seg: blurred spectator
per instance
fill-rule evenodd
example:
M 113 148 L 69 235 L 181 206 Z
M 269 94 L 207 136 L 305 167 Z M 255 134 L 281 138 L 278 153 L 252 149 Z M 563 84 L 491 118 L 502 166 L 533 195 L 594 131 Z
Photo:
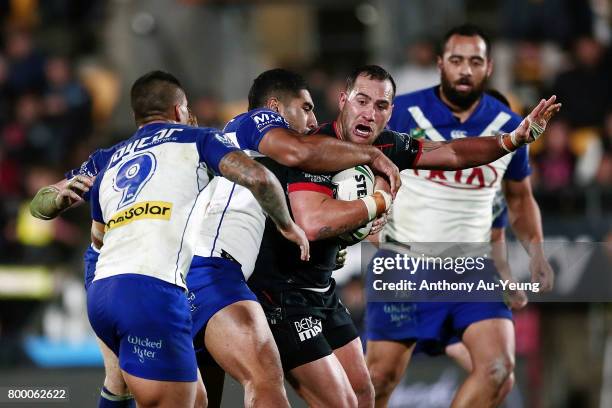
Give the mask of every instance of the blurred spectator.
M 397 68 L 394 73 L 394 77 L 397 87 L 397 94 L 407 93 L 433 86 L 439 83 L 439 73 L 436 64 L 436 51 L 433 42 L 423 40 L 411 44 L 405 49 L 406 60 L 405 64 Z
M 608 187 L 612 187 L 612 109 L 607 114 L 604 121 L 603 136 L 602 140 L 603 148 L 603 154 L 596 177 L 598 184 Z
M 64 57 L 56 56 L 47 60 L 45 67 L 45 73 L 47 85 L 44 94 L 44 108 L 47 122 L 54 134 L 54 138 L 58 139 L 64 149 L 69 149 L 73 147 L 76 141 L 87 137 L 91 131 L 92 119 L 90 98 L 84 87 L 74 78 L 69 61 Z
M 42 160 L 53 163 L 58 163 L 62 159 L 61 154 L 64 148 L 61 140 L 54 139 L 54 136 L 51 131 L 42 121 L 42 113 L 43 106 L 40 98 L 34 94 L 27 93 L 18 97 L 15 104 L 15 116 L 14 120 L 2 129 L 2 138 L 5 146 L 12 160 L 17 160 L 21 163 L 30 163 Z
M 514 78 L 513 90 L 519 97 L 522 102 L 529 104 L 537 104 L 539 97 L 543 94 L 545 69 L 543 63 L 542 48 L 540 44 L 532 41 L 521 41 L 516 44 L 512 69 Z
M 565 45 L 570 41 L 579 36 L 592 34 L 593 26 L 593 17 L 589 1 L 579 0 L 505 0 L 498 9 L 500 22 L 503 26 L 503 31 L 506 36 L 513 39 L 552 40 Z
M 34 47 L 30 33 L 19 30 L 9 31 L 6 37 L 5 46 L 5 50 L 9 67 L 8 78 L 8 89 L 14 96 L 24 92 L 41 91 L 44 86 L 44 58 L 41 52 Z
M 604 47 L 594 39 L 589 37 L 580 37 L 574 43 L 572 48 L 574 64 L 573 68 L 561 74 L 556 78 L 552 91 L 564 105 L 560 115 L 569 121 L 573 127 L 598 126 L 602 121 L 607 107 L 612 105 L 612 82 L 610 74 L 605 68 L 603 61 Z
M 4 125 L 8 121 L 10 113 L 10 103 L 8 86 L 7 82 L 8 78 L 8 67 L 6 59 L 3 55 L 0 54 L 0 127 Z
M 563 120 L 555 120 L 550 123 L 545 136 L 543 150 L 535 157 L 536 181 L 539 188 L 551 192 L 565 189 L 573 184 L 574 170 L 576 158 L 570 149 L 569 141 L 570 135 L 570 128 L 567 122 Z

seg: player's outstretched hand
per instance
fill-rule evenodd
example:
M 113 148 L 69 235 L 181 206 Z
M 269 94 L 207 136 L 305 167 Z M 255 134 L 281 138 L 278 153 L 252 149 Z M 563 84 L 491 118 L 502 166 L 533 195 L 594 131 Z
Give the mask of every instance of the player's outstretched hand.
M 301 260 L 306 261 L 310 260 L 309 247 L 309 242 L 304 231 L 294 222 L 292 220 L 287 227 L 283 229 L 277 226 L 280 233 L 287 239 L 297 244 L 300 248 L 301 256 L 300 255 Z
M 389 179 L 391 190 L 391 194 L 394 199 L 398 190 L 401 185 L 401 181 L 398 167 L 387 157 L 381 152 L 370 164 L 373 171 L 378 173 L 383 174 Z
M 553 290 L 554 280 L 554 273 L 552 268 L 543 254 L 537 254 L 532 256 L 530 260 L 531 281 L 534 283 L 539 283 L 539 290 L 542 292 L 547 292 Z
M 556 95 L 552 95 L 548 100 L 542 99 L 531 112 L 519 125 L 511 134 L 513 145 L 518 146 L 531 143 L 538 139 L 540 135 L 544 132 L 549 121 L 561 108 L 561 103 L 556 103 Z
M 83 201 L 82 196 L 93 186 L 94 178 L 83 175 L 77 175 L 66 183 L 63 187 L 59 189 L 58 193 L 55 199 L 55 204 L 58 209 L 63 210 L 71 207 L 78 203 L 80 204 Z

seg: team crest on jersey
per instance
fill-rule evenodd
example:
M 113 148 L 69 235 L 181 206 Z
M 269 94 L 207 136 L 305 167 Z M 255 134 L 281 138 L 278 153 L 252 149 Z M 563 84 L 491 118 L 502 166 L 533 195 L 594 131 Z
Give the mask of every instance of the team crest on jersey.
M 420 139 L 425 137 L 426 135 L 425 130 L 421 128 L 417 127 L 410 130 L 410 136 L 415 139 Z
M 116 214 L 106 223 L 105 230 L 106 231 L 122 226 L 126 225 L 134 221 L 142 219 L 150 219 L 169 220 L 172 212 L 172 203 L 157 201 L 146 201 L 144 202 L 140 202 Z

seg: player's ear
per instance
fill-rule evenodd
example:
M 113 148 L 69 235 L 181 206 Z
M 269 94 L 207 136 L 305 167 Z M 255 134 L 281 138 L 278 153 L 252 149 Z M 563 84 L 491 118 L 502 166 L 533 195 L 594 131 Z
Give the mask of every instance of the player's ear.
M 271 110 L 276 111 L 274 112 L 280 113 L 279 111 L 280 101 L 275 97 L 271 97 L 267 100 L 266 105 L 266 107 Z
M 487 69 L 486 76 L 488 79 L 491 75 L 493 70 L 493 61 L 491 58 L 487 58 Z
M 437 66 L 439 71 L 441 72 L 443 67 L 443 60 L 442 56 L 437 56 Z
M 348 96 L 346 92 L 345 91 L 341 91 L 340 93 L 338 103 L 339 109 L 341 112 L 347 100 Z
M 187 106 L 182 104 L 175 104 L 174 107 L 174 118 L 173 120 L 179 123 L 183 124 L 187 124 L 189 120 L 189 112 Z

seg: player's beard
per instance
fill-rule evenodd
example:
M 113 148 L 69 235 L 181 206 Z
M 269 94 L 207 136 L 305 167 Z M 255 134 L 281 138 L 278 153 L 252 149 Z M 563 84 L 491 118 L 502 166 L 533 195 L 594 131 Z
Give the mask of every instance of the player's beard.
M 478 84 L 471 82 L 472 88 L 470 92 L 463 92 L 457 91 L 448 78 L 443 73 L 441 76 L 441 85 L 442 91 L 446 98 L 454 105 L 464 110 L 470 108 L 482 95 L 484 91 L 486 80 L 484 80 Z

